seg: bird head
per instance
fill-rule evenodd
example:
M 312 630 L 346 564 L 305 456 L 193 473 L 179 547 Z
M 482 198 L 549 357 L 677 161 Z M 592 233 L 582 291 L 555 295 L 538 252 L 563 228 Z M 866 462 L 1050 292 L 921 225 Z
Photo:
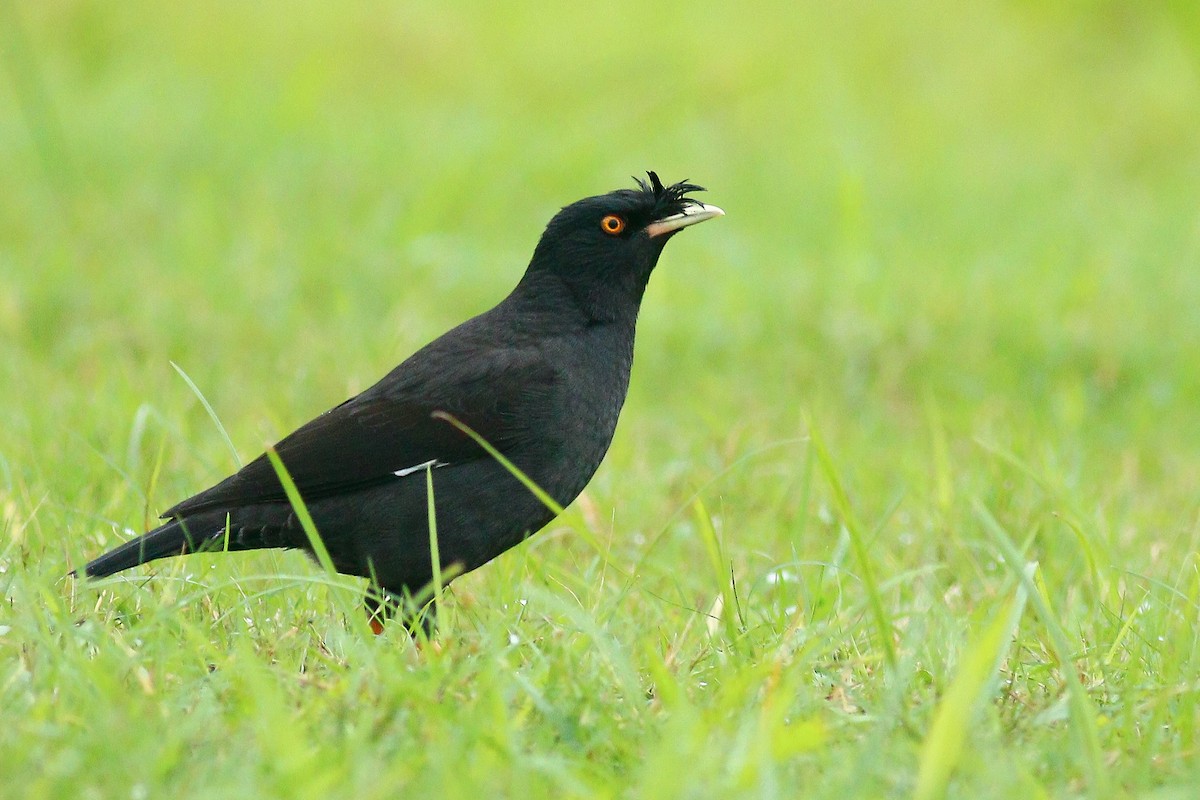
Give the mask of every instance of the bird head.
M 665 187 L 655 172 L 649 171 L 647 180 L 636 179 L 638 189 L 622 189 L 580 200 L 565 207 L 550 221 L 535 251 L 528 273 L 552 273 L 569 286 L 597 299 L 614 291 L 639 303 L 650 276 L 667 241 L 683 228 L 725 214 L 719 207 L 705 204 L 686 195 L 705 189 L 685 181 Z

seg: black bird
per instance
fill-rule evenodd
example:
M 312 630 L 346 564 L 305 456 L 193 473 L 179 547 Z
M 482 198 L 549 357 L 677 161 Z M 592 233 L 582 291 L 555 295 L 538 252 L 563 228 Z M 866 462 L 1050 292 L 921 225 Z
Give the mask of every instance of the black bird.
M 556 514 L 448 416 L 474 431 L 563 507 L 572 501 L 590 480 L 609 447 L 627 391 L 634 349 L 635 322 L 646 285 L 667 241 L 680 229 L 725 213 L 686 196 L 703 188 L 684 181 L 665 188 L 654 171 L 635 189 L 619 190 L 566 205 L 549 223 L 519 284 L 498 306 L 463 323 L 416 352 L 369 389 L 321 415 L 280 441 L 274 448 L 298 490 L 336 570 L 373 581 L 366 599 L 373 629 L 433 580 L 426 490 L 428 469 L 433 479 L 440 566 L 453 577 L 483 565 L 550 522 Z M 163 525 L 100 556 L 85 567 L 87 576 L 103 577 L 156 559 L 214 549 L 313 548 L 266 453 L 216 485 L 166 510 Z

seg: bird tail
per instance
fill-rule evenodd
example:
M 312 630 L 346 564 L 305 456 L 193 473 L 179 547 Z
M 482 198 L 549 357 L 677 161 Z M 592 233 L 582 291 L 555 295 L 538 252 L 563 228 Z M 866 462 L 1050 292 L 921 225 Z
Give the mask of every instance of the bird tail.
M 194 517 L 190 519 L 174 519 L 147 533 L 123 544 L 93 560 L 85 566 L 84 573 L 89 577 L 106 577 L 129 568 L 164 557 L 188 554 L 212 547 L 224 539 L 225 528 L 224 520 L 198 518 Z

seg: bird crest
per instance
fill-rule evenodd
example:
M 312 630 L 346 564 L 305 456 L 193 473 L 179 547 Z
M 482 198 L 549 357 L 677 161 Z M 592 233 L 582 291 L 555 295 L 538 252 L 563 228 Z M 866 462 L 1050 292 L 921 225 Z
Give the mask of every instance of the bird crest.
M 635 181 L 644 193 L 654 196 L 656 216 L 678 213 L 690 205 L 701 205 L 700 201 L 687 197 L 688 193 L 705 191 L 704 187 L 690 183 L 686 180 L 668 186 L 664 186 L 655 171 L 647 171 L 648 181 L 634 176 Z

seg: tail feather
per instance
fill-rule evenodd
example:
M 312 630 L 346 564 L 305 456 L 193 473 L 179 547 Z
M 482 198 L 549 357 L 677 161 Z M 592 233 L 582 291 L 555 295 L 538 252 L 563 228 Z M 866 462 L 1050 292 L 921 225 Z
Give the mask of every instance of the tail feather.
M 105 577 L 129 568 L 161 558 L 196 552 L 224 537 L 224 526 L 214 524 L 200 517 L 187 520 L 172 520 L 153 530 L 119 546 L 88 563 L 83 570 L 88 577 Z

